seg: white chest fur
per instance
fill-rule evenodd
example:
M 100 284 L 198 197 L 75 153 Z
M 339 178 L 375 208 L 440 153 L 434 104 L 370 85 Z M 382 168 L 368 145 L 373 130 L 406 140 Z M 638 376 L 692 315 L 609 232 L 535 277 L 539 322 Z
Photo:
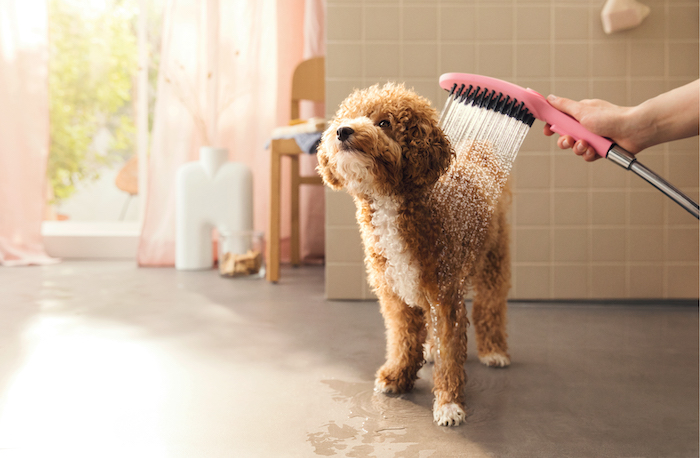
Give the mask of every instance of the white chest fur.
M 399 203 L 392 197 L 377 197 L 371 205 L 373 212 L 371 220 L 376 241 L 376 248 L 387 260 L 385 275 L 387 281 L 395 293 L 409 305 L 414 306 L 418 304 L 419 269 L 417 263 L 406 246 L 399 233 L 397 220 L 398 216 Z

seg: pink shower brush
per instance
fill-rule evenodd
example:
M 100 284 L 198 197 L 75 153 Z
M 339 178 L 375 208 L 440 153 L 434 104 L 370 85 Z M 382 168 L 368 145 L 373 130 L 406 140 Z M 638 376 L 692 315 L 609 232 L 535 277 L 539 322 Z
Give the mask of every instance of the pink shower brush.
M 671 198 L 698 219 L 700 219 L 699 205 L 672 185 L 637 161 L 635 156 L 606 138 L 593 134 L 573 118 L 550 105 L 542 95 L 531 89 L 525 89 L 517 85 L 497 79 L 479 75 L 456 73 L 446 73 L 441 76 L 439 81 L 442 88 L 451 93 L 440 119 L 441 126 L 452 125 L 461 122 L 459 118 L 465 114 L 455 114 L 455 103 L 513 117 L 530 127 L 535 118 L 550 124 L 551 130 L 559 134 L 572 136 L 575 140 L 584 139 L 591 145 L 600 156 L 605 157 L 624 168 L 632 171 Z M 505 160 L 513 161 L 516 155 L 512 153 Z M 509 135 L 508 131 L 503 131 L 502 135 Z

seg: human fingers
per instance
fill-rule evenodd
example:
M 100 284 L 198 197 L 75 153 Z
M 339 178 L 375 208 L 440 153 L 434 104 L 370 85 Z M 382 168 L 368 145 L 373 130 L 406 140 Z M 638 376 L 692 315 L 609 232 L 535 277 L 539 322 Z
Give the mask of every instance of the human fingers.
M 567 149 L 572 148 L 573 144 L 574 146 L 575 141 L 572 136 L 567 135 L 563 135 L 557 140 L 557 144 L 560 149 Z
M 573 100 L 562 97 L 558 97 L 552 94 L 547 97 L 547 101 L 555 108 L 575 118 L 575 119 L 580 120 L 578 115 L 580 110 L 581 103 Z
M 555 134 L 555 132 L 551 130 L 551 125 L 548 123 L 546 123 L 544 127 L 544 135 L 549 136 L 551 136 Z
M 574 144 L 573 149 L 575 154 L 583 157 L 586 162 L 592 162 L 600 158 L 593 148 L 584 140 L 579 140 Z

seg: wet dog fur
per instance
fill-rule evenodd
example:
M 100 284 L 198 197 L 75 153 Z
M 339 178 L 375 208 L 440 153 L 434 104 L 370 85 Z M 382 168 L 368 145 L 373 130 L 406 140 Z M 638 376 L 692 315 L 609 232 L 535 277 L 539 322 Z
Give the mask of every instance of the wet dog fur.
M 486 231 L 482 241 L 468 259 L 450 256 L 461 239 L 444 229 L 443 221 L 450 208 L 449 201 L 439 209 L 429 193 L 451 165 L 455 156 L 450 144 L 437 123 L 437 114 L 426 99 L 398 84 L 388 83 L 356 91 L 344 101 L 323 137 L 318 152 L 318 170 L 326 184 L 333 189 L 345 188 L 353 197 L 357 207 L 356 217 L 360 227 L 369 282 L 378 297 L 385 323 L 387 344 L 386 362 L 376 373 L 375 390 L 385 393 L 403 393 L 412 389 L 419 370 L 426 361 L 434 361 L 434 420 L 441 425 L 458 425 L 466 419 L 464 391 L 466 380 L 464 365 L 467 357 L 467 329 L 469 322 L 463 298 L 465 283 L 473 287 L 472 319 L 475 329 L 479 360 L 488 366 L 503 367 L 510 364 L 506 340 L 506 298 L 510 283 L 510 265 L 508 247 L 508 228 L 505 215 L 509 201 L 507 189 L 491 210 L 479 208 L 467 219 L 477 222 L 484 217 Z M 479 193 L 478 184 L 465 183 L 466 192 Z

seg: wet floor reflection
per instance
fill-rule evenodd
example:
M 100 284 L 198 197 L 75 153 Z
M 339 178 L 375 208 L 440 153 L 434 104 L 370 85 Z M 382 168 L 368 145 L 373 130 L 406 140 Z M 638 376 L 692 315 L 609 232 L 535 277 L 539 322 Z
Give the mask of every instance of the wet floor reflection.
M 26 348 L 26 357 L 21 367 L 15 374 L 2 399 L 2 411 L 0 417 L 0 448 L 6 452 L 17 451 L 22 457 L 33 458 L 54 457 L 58 458 L 99 457 L 165 457 L 165 445 L 158 429 L 160 412 L 163 406 L 164 376 L 160 366 L 161 357 L 154 348 L 142 344 L 126 329 L 120 327 L 89 324 L 80 318 L 43 315 L 32 322 L 22 337 Z
M 307 435 L 307 439 L 314 449 L 315 454 L 321 456 L 334 456 L 363 457 L 367 456 L 409 458 L 460 456 L 481 457 L 490 455 L 477 444 L 472 442 L 466 437 L 464 428 L 444 428 L 433 424 L 431 383 L 432 371 L 429 366 L 421 370 L 421 378 L 411 393 L 395 396 L 374 392 L 372 382 L 347 382 L 339 380 L 325 380 L 321 382 L 329 389 L 332 400 L 347 409 L 347 418 L 328 422 Z M 478 416 L 470 415 L 467 424 L 473 419 L 479 421 Z

